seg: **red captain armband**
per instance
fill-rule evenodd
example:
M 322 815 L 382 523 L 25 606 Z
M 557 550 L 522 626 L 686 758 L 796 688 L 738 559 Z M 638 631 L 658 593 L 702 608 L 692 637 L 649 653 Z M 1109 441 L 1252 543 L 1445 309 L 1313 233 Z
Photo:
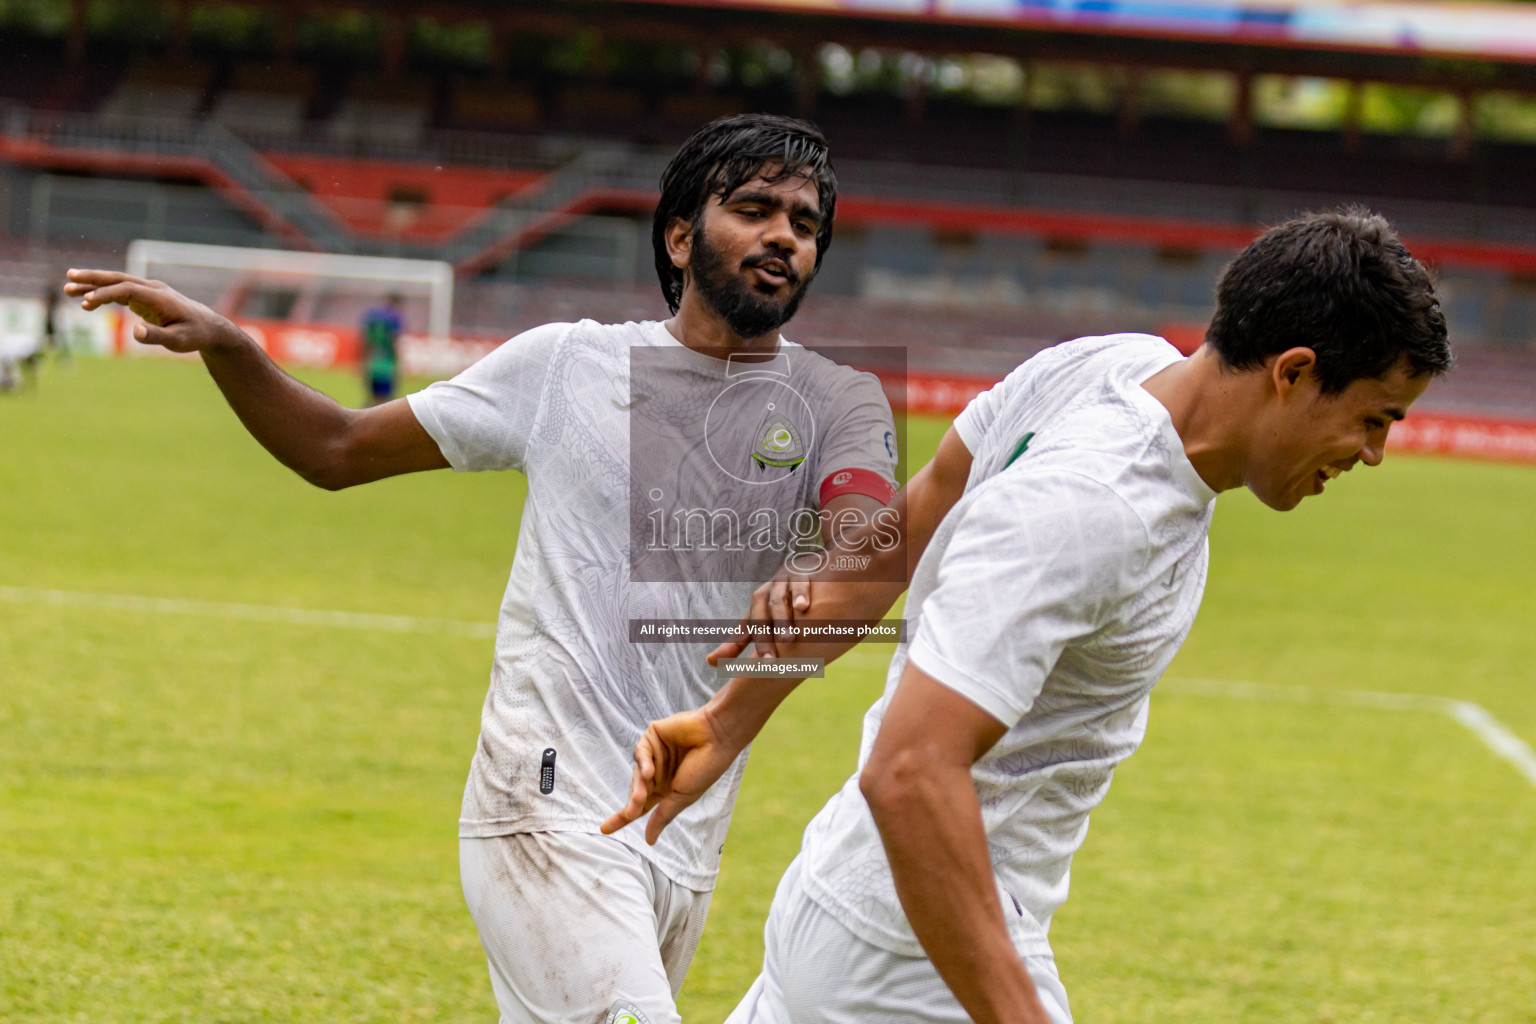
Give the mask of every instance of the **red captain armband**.
M 871 470 L 854 468 L 836 471 L 824 479 L 820 487 L 819 496 L 820 505 L 823 509 L 831 499 L 846 494 L 858 494 L 872 497 L 884 505 L 889 503 L 897 489 L 879 474 Z

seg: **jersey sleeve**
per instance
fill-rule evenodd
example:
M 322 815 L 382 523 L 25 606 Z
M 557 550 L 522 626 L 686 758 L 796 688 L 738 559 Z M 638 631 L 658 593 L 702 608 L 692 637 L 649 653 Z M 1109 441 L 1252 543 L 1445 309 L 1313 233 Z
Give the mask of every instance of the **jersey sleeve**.
M 451 380 L 438 382 L 407 397 L 414 415 L 436 442 L 454 471 L 523 469 L 527 447 L 541 403 L 547 372 L 554 352 L 572 324 L 548 324 L 517 335 Z
M 1066 645 L 1091 635 L 1112 619 L 1148 554 L 1148 534 L 1136 513 L 1106 486 L 1072 472 L 1011 473 L 984 484 L 962 511 L 940 561 L 936 585 L 921 606 L 917 631 L 908 653 L 913 664 L 1011 728 L 1029 711 Z
M 1003 409 L 1028 387 L 1034 374 L 1034 368 L 1027 359 L 991 388 L 979 394 L 962 410 L 953 423 L 956 432 L 973 456 L 979 455 L 984 439 Z
M 891 408 L 878 378 L 869 373 L 846 371 L 852 375 L 848 386 L 839 390 L 828 412 L 828 425 L 820 443 L 821 450 L 818 461 L 820 476 L 818 498 L 821 506 L 840 494 L 853 493 L 866 494 L 887 504 L 896 491 L 897 440 Z

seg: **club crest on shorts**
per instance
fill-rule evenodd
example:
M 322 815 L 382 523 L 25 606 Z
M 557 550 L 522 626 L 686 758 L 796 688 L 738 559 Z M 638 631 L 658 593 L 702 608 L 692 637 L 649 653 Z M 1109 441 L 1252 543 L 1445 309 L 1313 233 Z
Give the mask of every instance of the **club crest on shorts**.
M 768 467 L 787 468 L 792 472 L 803 462 L 806 456 L 804 446 L 798 433 L 788 418 L 781 413 L 775 412 L 765 418 L 757 433 L 756 441 L 751 457 L 761 471 Z
M 605 1015 L 603 1024 L 650 1024 L 648 1019 L 635 1005 L 623 1000 L 616 1000 Z

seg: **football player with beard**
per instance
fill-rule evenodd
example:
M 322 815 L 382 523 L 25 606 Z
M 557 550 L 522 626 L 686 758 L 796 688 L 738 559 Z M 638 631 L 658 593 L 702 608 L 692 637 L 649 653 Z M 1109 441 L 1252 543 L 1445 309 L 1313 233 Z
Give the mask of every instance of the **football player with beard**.
M 529 478 L 515 558 L 501 610 L 490 684 L 459 821 L 462 882 L 487 955 L 502 1022 L 678 1021 L 675 999 L 700 937 L 745 756 L 652 847 L 634 830 L 606 837 L 598 826 L 629 793 L 631 751 L 650 721 L 702 705 L 723 684 L 704 660 L 718 638 L 670 644 L 634 642 L 650 620 L 735 620 L 751 593 L 829 524 L 865 522 L 887 504 L 896 487 L 892 416 L 879 382 L 784 340 L 778 329 L 794 315 L 830 244 L 837 187 L 824 137 L 813 126 L 786 117 L 749 115 L 715 120 L 688 140 L 664 172 L 653 234 L 657 271 L 673 318 L 661 323 L 552 323 L 521 334 L 454 379 L 367 410 L 348 409 L 286 375 L 232 322 L 162 284 L 102 270 L 71 270 L 66 290 L 88 309 L 121 302 L 143 318 L 133 336 L 178 352 L 197 352 L 243 424 L 277 459 L 316 485 L 333 490 L 422 469 L 519 470 Z

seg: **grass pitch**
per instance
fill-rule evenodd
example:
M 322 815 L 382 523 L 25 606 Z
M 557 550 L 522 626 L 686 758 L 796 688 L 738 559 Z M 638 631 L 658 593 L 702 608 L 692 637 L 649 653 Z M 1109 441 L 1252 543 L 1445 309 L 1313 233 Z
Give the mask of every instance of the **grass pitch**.
M 455 820 L 488 676 L 490 642 L 462 636 L 394 633 L 0 601 L 0 1021 L 493 1021 L 496 1016 L 476 936 L 458 889 Z M 1202 696 L 1170 686 L 1155 695 L 1147 745 L 1124 766 L 1075 863 L 1073 896 L 1053 924 L 1053 944 L 1080 1022 L 1536 1021 L 1536 789 L 1443 714 Z M 73 374 L 45 373 L 40 393 L 0 402 L 0 586 L 493 621 L 513 550 L 524 484 L 516 475 L 425 474 L 333 495 L 308 488 L 250 442 L 196 364 L 80 360 Z M 1170 676 L 1433 694 L 1479 702 L 1528 742 L 1536 742 L 1535 470 L 1496 465 L 1391 457 L 1383 468 L 1352 474 L 1289 516 L 1267 512 L 1243 492 L 1222 497 L 1204 611 Z M 756 745 L 703 944 L 681 1001 L 685 1021 L 720 1021 L 757 972 L 765 907 L 807 820 L 853 767 L 861 713 L 882 687 L 887 648 L 865 647 L 793 697 Z M 914 420 L 909 457 L 920 466 L 944 424 Z M 359 397 L 351 377 L 312 378 L 348 401 Z

